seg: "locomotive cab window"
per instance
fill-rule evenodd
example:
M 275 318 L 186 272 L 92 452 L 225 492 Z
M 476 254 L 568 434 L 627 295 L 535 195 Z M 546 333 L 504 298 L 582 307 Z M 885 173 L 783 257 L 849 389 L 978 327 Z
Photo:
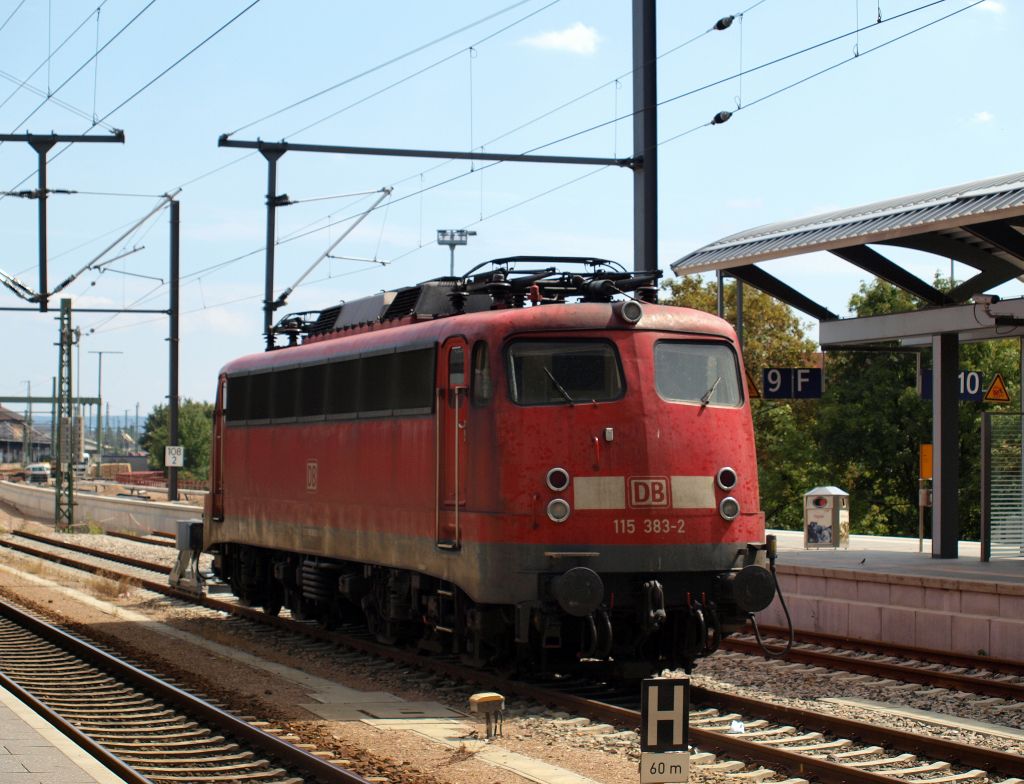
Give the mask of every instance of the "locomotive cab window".
M 724 344 L 678 341 L 658 341 L 654 348 L 655 382 L 658 394 L 665 400 L 718 406 L 739 407 L 743 401 L 738 359 L 732 348 Z
M 610 342 L 596 340 L 519 340 L 511 343 L 507 350 L 510 399 L 521 405 L 552 405 L 614 400 L 622 397 L 624 390 L 623 374 L 617 352 Z

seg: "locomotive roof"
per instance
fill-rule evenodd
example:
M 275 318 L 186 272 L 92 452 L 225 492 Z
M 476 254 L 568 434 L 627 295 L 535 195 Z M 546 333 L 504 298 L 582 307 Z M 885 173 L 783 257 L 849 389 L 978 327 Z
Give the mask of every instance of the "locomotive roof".
M 303 344 L 245 356 L 228 363 L 221 371 L 229 374 L 256 371 L 269 368 L 317 362 L 336 355 L 367 353 L 430 345 L 454 335 L 464 335 L 471 339 L 488 336 L 499 340 L 509 335 L 536 332 L 595 331 L 665 331 L 725 339 L 735 344 L 737 339 L 730 323 L 710 313 L 678 306 L 644 303 L 642 318 L 635 326 L 624 321 L 615 312 L 615 303 L 560 303 L 510 309 L 499 309 L 467 313 L 457 318 L 436 318 L 425 320 L 407 316 L 393 323 L 372 325 L 310 338 Z
M 294 346 L 300 334 L 307 338 L 380 324 L 395 324 L 404 317 L 410 316 L 418 319 L 435 318 L 505 308 L 521 308 L 528 304 L 560 303 L 573 299 L 585 302 L 609 302 L 617 295 L 629 295 L 632 291 L 642 301 L 655 302 L 660 271 L 629 271 L 617 262 L 587 257 L 560 257 L 516 256 L 483 262 L 462 276 L 436 278 L 416 285 L 379 293 L 312 312 L 290 314 L 280 321 L 273 331 L 288 336 Z

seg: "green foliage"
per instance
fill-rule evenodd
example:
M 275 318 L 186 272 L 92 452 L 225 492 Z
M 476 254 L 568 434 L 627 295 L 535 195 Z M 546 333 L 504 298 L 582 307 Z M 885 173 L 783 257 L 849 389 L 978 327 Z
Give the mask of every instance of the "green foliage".
M 204 481 L 208 474 L 212 435 L 212 426 L 213 404 L 184 399 L 179 406 L 179 444 L 184 447 L 185 455 L 184 471 Z M 140 443 L 148 451 L 150 467 L 156 469 L 164 469 L 164 455 L 165 447 L 169 442 L 169 407 L 165 404 L 161 404 L 153 409 L 146 419 Z
M 820 446 L 820 455 L 833 483 L 851 494 L 851 527 L 858 533 L 911 535 L 917 531 L 918 444 L 930 441 L 930 404 L 920 399 L 916 388 L 917 354 L 892 346 L 892 350 L 835 352 L 828 356 L 826 367 L 827 385 L 813 430 L 813 438 Z M 869 285 L 862 283 L 858 292 L 851 297 L 850 308 L 859 317 L 917 309 L 918 303 L 909 294 L 880 280 Z
M 837 485 L 851 494 L 851 529 L 857 533 L 915 536 L 918 528 L 919 444 L 931 442 L 931 402 L 920 398 L 917 388 L 918 369 L 930 373 L 930 352 L 926 346 L 918 352 L 893 345 L 882 350 L 830 352 L 825 359 L 825 389 L 821 401 L 752 401 L 752 414 L 758 451 L 761 503 L 770 527 L 796 529 L 802 526 L 802 495 L 816 485 Z M 961 345 L 960 368 L 980 371 L 986 386 L 1001 372 L 1013 403 L 1000 406 L 981 403 L 960 403 L 959 510 L 962 538 L 977 537 L 980 514 L 980 419 L 982 411 L 1016 410 L 1021 392 L 1019 342 L 1016 338 Z M 744 291 L 744 359 L 755 380 L 764 367 L 797 367 L 813 365 L 813 345 L 806 335 L 806 327 L 787 306 L 748 286 Z M 911 295 L 882 280 L 862 285 L 850 300 L 850 310 L 859 317 L 917 310 L 923 305 Z M 667 304 L 683 305 L 715 313 L 717 304 L 715 284 L 692 276 L 667 283 Z M 735 322 L 735 283 L 725 287 L 726 318 Z M 952 288 L 949 280 L 936 276 L 934 285 L 945 292 Z
M 763 509 L 771 527 L 799 529 L 802 525 L 802 495 L 809 489 L 819 483 L 814 445 L 808 437 L 809 425 L 814 415 L 815 401 L 775 401 L 753 400 L 752 410 L 759 465 L 759 482 Z M 791 309 L 763 292 L 746 286 L 743 295 L 744 329 L 744 363 L 756 381 L 763 367 L 800 367 L 808 365 L 814 356 L 814 343 L 806 335 L 807 325 L 794 315 Z M 672 280 L 664 286 L 668 295 L 662 298 L 663 303 L 689 307 L 710 312 L 717 312 L 717 287 L 715 282 L 705 282 L 696 276 Z M 724 287 L 725 317 L 735 324 L 736 286 L 733 281 Z
M 749 286 L 743 288 L 744 338 L 744 364 L 756 374 L 760 368 L 769 366 L 786 367 L 803 366 L 816 345 L 806 336 L 807 323 L 800 321 L 789 307 L 768 295 Z M 661 298 L 663 304 L 678 305 L 713 313 L 717 311 L 717 285 L 713 282 L 706 282 L 695 276 L 671 280 L 663 286 L 668 295 Z M 725 318 L 735 325 L 736 303 L 736 285 L 733 281 L 724 287 Z

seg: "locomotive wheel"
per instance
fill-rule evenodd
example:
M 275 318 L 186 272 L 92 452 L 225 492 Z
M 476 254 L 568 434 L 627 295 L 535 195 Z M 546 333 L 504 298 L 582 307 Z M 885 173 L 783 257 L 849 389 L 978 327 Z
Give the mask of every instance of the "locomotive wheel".
M 263 612 L 268 615 L 274 617 L 278 616 L 282 608 L 282 602 L 278 599 L 271 599 L 269 598 L 264 600 L 262 607 Z

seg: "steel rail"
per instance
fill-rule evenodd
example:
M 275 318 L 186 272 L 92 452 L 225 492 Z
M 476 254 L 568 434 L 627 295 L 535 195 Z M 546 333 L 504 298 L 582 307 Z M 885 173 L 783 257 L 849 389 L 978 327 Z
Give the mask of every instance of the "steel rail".
M 868 653 L 875 653 L 948 665 L 1024 676 L 1024 662 L 978 655 L 963 654 L 919 647 L 901 645 L 839 635 L 799 630 L 795 632 L 795 641 Z M 783 639 L 788 637 L 789 629 L 782 627 L 759 625 L 763 636 L 771 636 Z
M 139 773 L 110 752 L 104 747 L 55 712 L 48 706 L 0 671 L 0 686 L 24 703 L 56 729 L 67 737 L 77 746 L 81 748 L 127 784 L 154 784 L 151 780 Z
M 942 760 L 985 769 L 990 773 L 997 772 L 1014 777 L 1024 777 L 1024 756 L 984 748 L 931 736 L 897 730 L 866 722 L 769 703 L 728 693 L 712 691 L 699 687 L 691 687 L 691 698 L 697 702 L 711 704 L 728 710 L 745 711 L 775 721 L 819 729 L 824 728 L 830 733 L 843 737 L 853 737 L 863 742 L 880 744 L 905 752 L 922 754 Z
M 328 784 L 368 784 L 366 779 L 353 772 L 328 762 L 252 725 L 177 687 L 163 681 L 68 633 L 5 602 L 0 602 L 0 615 L 47 641 L 149 694 L 158 696 L 160 700 L 174 705 L 187 714 L 219 727 L 228 734 L 260 749 L 286 766 L 298 769 Z
M 785 656 L 786 661 L 822 666 L 839 671 L 844 671 L 942 688 L 1003 698 L 1019 701 L 1024 700 L 1024 684 L 1003 682 L 974 676 L 923 669 L 909 664 L 899 664 L 859 659 L 837 654 L 805 650 L 794 647 Z M 721 648 L 754 655 L 763 655 L 762 649 L 755 641 L 743 640 L 724 640 Z
M 141 587 L 323 642 L 338 644 L 365 653 L 480 685 L 491 690 L 515 694 L 544 704 L 555 705 L 593 719 L 630 727 L 639 727 L 640 711 L 520 681 L 511 681 L 498 675 L 470 668 L 450 660 L 425 658 L 414 653 L 263 613 L 259 610 L 181 591 L 162 584 L 142 580 Z M 1024 757 L 938 738 L 891 729 L 873 724 L 751 699 L 692 686 L 690 695 L 695 703 L 744 713 L 789 725 L 800 726 L 869 743 L 876 743 L 901 752 L 914 753 L 1017 777 L 1024 777 Z M 692 736 L 701 747 L 819 777 L 825 781 L 855 784 L 892 784 L 894 778 L 742 739 L 742 735 L 729 735 L 691 727 Z M 122 574 L 8 541 L 0 541 L 3 546 L 76 568 L 119 579 Z
M 126 565 L 163 574 L 170 574 L 171 567 L 153 563 L 131 557 L 103 551 L 92 548 L 23 531 L 13 531 L 12 535 L 45 544 L 59 547 L 83 554 L 102 558 Z
M 158 540 L 126 532 L 118 531 L 107 531 L 105 535 L 139 543 L 168 548 L 176 548 L 175 543 L 169 540 Z

